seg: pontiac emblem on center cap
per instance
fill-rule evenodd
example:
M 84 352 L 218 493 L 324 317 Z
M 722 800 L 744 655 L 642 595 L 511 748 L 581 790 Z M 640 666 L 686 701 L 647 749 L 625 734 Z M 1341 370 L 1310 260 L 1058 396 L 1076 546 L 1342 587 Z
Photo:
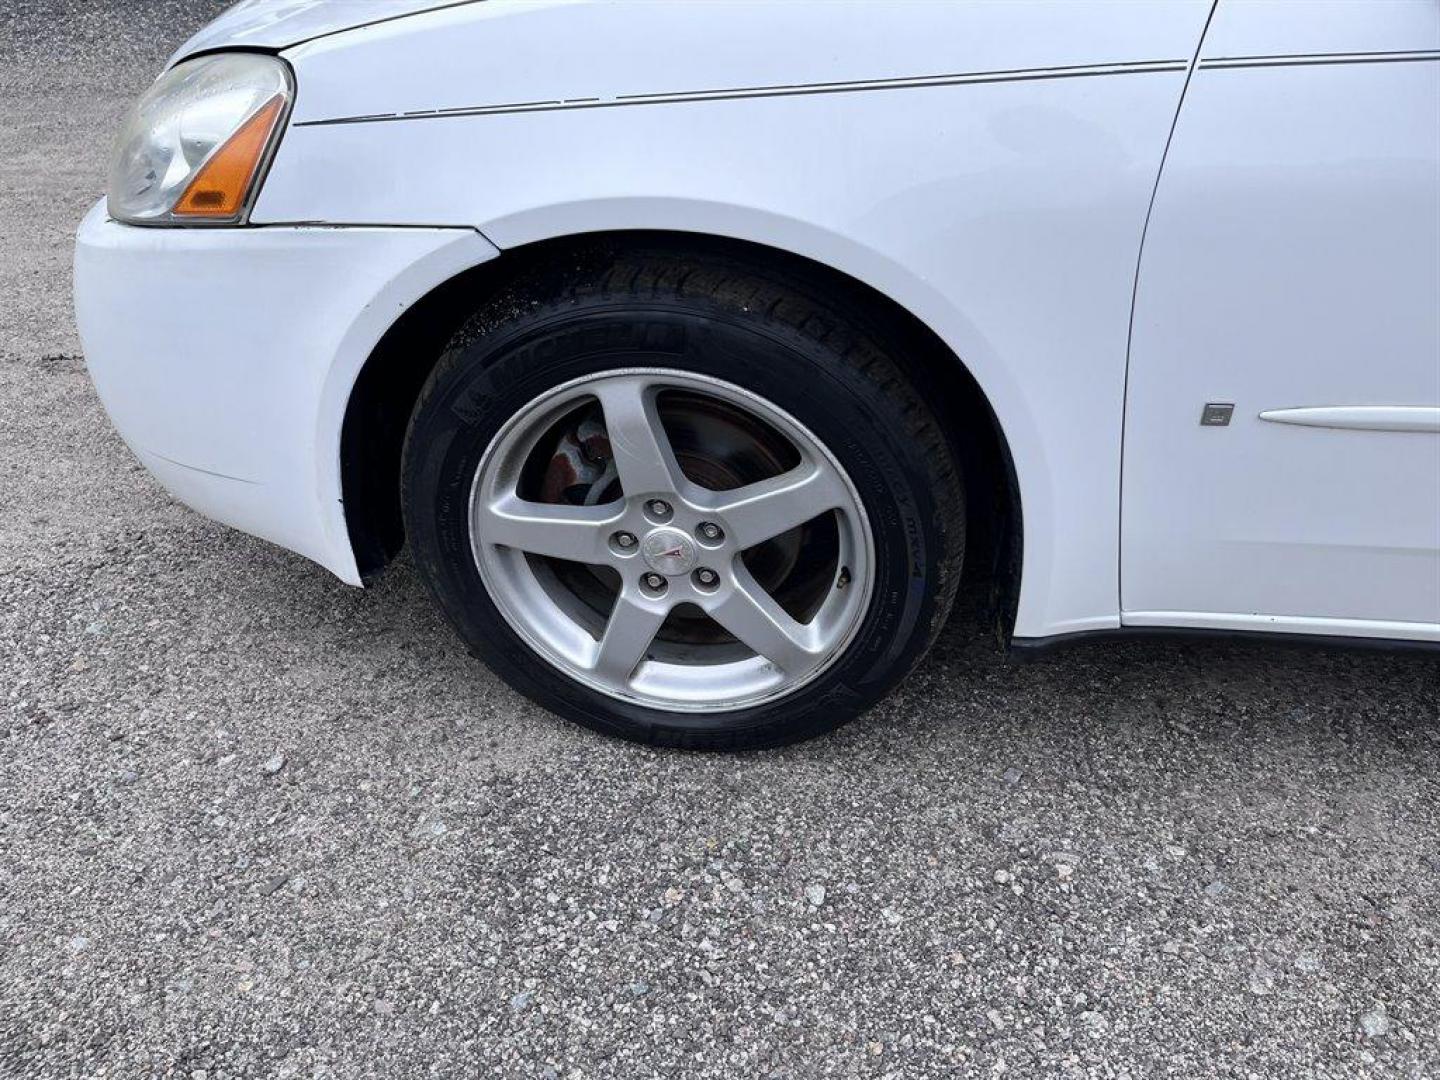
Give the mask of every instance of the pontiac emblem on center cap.
M 641 550 L 645 563 L 653 570 L 667 576 L 680 576 L 688 573 L 694 568 L 696 561 L 696 551 L 694 541 L 684 532 L 671 528 L 660 528 L 652 531 L 644 539 Z

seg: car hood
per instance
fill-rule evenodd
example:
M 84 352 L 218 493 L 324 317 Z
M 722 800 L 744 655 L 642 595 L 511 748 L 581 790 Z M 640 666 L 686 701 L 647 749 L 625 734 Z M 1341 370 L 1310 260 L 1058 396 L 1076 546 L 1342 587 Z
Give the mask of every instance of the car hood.
M 477 0 L 347 0 L 343 4 L 327 0 L 241 0 L 195 34 L 171 56 L 169 65 L 198 53 L 224 48 L 241 47 L 279 50 L 313 39 L 379 22 Z

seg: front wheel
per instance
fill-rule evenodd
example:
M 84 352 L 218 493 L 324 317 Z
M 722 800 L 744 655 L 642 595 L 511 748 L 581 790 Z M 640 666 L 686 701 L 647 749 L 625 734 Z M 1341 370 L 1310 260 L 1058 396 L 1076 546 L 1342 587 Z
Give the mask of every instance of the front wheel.
M 874 703 L 910 669 L 935 637 L 953 599 L 964 537 L 959 477 L 938 426 L 894 364 L 862 329 L 792 282 L 769 281 L 712 257 L 680 265 L 670 258 L 632 254 L 536 275 L 524 285 L 525 304 L 497 297 L 458 333 L 421 394 L 407 437 L 401 494 L 418 570 L 461 636 L 513 687 L 561 715 L 597 729 L 651 744 L 726 750 L 777 745 L 831 730 Z

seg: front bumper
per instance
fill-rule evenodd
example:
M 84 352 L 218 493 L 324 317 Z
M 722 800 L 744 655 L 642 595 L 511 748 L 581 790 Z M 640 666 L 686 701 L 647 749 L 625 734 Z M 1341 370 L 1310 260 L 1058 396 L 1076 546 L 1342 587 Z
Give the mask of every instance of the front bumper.
M 81 222 L 75 253 L 75 309 L 88 367 L 110 419 L 136 455 L 171 493 L 201 513 L 305 555 L 354 585 L 360 583 L 341 504 L 340 437 L 346 404 L 356 377 L 380 338 L 406 308 L 452 276 L 499 254 L 481 235 L 471 229 L 282 227 L 235 229 L 156 229 L 125 226 L 107 218 L 102 200 Z

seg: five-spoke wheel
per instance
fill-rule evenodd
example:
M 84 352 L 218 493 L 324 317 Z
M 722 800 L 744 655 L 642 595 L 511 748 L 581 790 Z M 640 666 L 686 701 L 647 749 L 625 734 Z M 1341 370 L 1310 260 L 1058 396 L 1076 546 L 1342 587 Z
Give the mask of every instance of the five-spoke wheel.
M 838 462 L 803 425 L 775 405 L 725 381 L 677 370 L 627 369 L 573 380 L 530 401 L 494 439 L 477 470 L 471 501 L 472 539 L 477 566 L 498 605 L 516 631 L 562 671 L 605 693 L 674 709 L 694 710 L 750 704 L 791 691 L 816 675 L 843 649 L 859 621 L 869 594 L 872 545 L 866 517 L 856 492 Z M 824 538 L 798 537 L 784 574 L 767 573 L 766 544 L 785 546 L 788 533 L 824 531 Z M 597 474 L 590 484 L 545 483 L 557 466 L 579 480 L 584 469 Z M 702 635 L 675 614 L 707 617 L 720 632 Z M 769 475 L 744 476 L 745 465 L 756 461 L 772 464 Z M 687 441 L 699 422 L 702 417 L 709 441 L 697 446 Z M 703 485 L 707 476 L 738 485 L 720 489 Z M 602 572 L 579 576 L 563 564 Z M 786 587 L 796 581 L 809 585 L 797 595 Z M 681 440 L 678 453 L 666 422 Z M 764 455 L 766 441 L 780 449 Z M 669 621 L 683 624 L 666 634 Z

